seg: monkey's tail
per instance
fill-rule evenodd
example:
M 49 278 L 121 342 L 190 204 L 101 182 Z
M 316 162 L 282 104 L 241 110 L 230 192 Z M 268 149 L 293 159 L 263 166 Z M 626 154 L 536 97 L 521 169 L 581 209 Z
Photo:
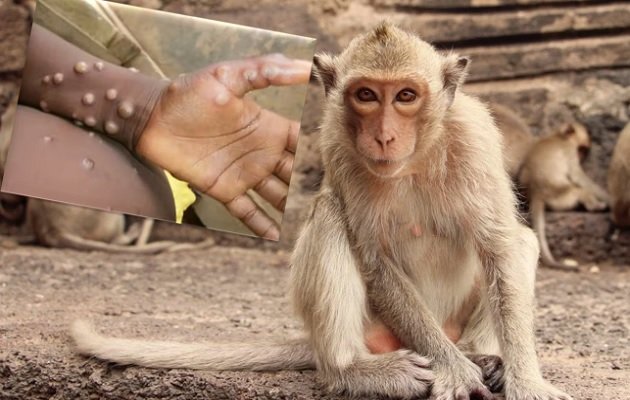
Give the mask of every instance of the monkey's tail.
M 570 265 L 557 261 L 553 256 L 549 248 L 546 238 L 545 204 L 544 201 L 540 197 L 534 196 L 530 202 L 530 213 L 532 220 L 532 224 L 538 238 L 541 252 L 542 263 L 546 266 L 550 268 L 572 271 L 578 271 L 577 266 Z
M 306 340 L 290 340 L 283 342 L 272 342 L 216 344 L 186 343 L 150 341 L 106 337 L 97 333 L 89 323 L 80 320 L 74 322 L 71 328 L 71 334 L 80 353 L 124 365 L 135 365 L 153 368 L 185 368 L 190 369 L 266 371 L 315 369 L 315 364 L 313 354 Z
M 149 243 L 141 246 L 125 245 L 121 245 L 102 242 L 94 240 L 86 239 L 74 234 L 65 232 L 60 234 L 61 239 L 66 247 L 72 248 L 77 250 L 92 251 L 101 251 L 121 253 L 140 254 L 155 254 L 167 250 L 177 243 L 169 241 L 164 241 Z

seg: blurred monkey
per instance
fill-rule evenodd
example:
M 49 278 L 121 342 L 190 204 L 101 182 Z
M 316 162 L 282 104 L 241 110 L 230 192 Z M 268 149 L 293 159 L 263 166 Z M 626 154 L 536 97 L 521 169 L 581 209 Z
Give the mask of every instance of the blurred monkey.
M 608 206 L 609 197 L 605 190 L 587 176 L 581 166 L 581 160 L 590 149 L 591 143 L 587 128 L 576 122 L 565 125 L 555 134 L 539 139 L 531 149 L 522 166 L 519 175 L 519 182 L 527 188 L 532 222 L 540 243 L 542 262 L 548 267 L 571 270 L 576 270 L 577 266 L 572 263 L 557 262 L 550 251 L 546 238 L 545 229 L 545 207 L 558 211 L 572 210 L 581 204 L 589 211 L 604 211 Z
M 627 124 L 620 134 L 617 141 L 610 164 L 608 175 L 608 189 L 611 197 L 612 215 L 613 220 L 616 225 L 622 227 L 630 227 L 630 124 Z

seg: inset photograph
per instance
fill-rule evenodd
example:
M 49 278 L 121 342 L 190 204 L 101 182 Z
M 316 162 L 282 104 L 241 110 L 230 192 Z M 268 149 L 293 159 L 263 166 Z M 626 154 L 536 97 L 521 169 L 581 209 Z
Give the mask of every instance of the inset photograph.
M 188 223 L 219 230 L 278 240 L 292 169 L 315 44 L 314 39 L 182 15 L 95 0 L 45 0 L 37 3 L 19 99 L 4 168 L 2 192 L 46 200 L 180 223 Z

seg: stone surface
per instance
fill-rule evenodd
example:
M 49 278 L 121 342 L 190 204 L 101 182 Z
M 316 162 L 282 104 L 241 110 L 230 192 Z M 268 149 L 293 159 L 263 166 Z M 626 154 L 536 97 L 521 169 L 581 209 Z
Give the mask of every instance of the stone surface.
M 541 39 L 550 35 L 571 35 L 584 34 L 594 31 L 613 31 L 630 27 L 630 8 L 625 4 L 588 5 L 583 7 L 553 7 L 522 9 L 517 8 L 501 12 L 490 12 L 470 13 L 467 9 L 445 12 L 439 9 L 411 13 L 409 9 L 373 7 L 356 1 L 336 17 L 338 28 L 344 30 L 343 40 L 359 32 L 366 26 L 376 25 L 380 20 L 386 18 L 406 29 L 413 31 L 429 42 L 450 45 L 463 45 L 485 41 L 525 41 L 529 38 Z
M 419 9 L 426 8 L 448 9 L 455 8 L 479 8 L 510 7 L 522 5 L 526 6 L 545 5 L 551 3 L 567 3 L 571 6 L 571 3 L 594 3 L 599 0 L 450 0 L 446 1 L 442 0 L 370 0 L 371 3 L 378 5 L 419 8 Z
M 24 49 L 26 45 L 30 28 L 30 14 L 28 8 L 7 0 L 0 1 L 0 74 L 14 72 L 19 72 L 23 68 L 25 57 Z

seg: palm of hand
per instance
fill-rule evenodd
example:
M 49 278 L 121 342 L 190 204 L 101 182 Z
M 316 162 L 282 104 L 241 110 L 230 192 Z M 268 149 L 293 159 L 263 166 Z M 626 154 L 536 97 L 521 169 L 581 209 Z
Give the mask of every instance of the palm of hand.
M 278 67 L 288 62 L 286 58 L 268 57 L 228 63 L 214 66 L 191 75 L 181 77 L 174 81 L 162 95 L 137 145 L 137 151 L 178 178 L 188 182 L 198 190 L 224 203 L 230 212 L 242 220 L 255 232 L 264 236 L 276 238 L 278 234 L 274 224 L 244 193 L 252 188 L 278 209 L 283 209 L 287 194 L 299 124 L 262 108 L 245 96 L 246 91 L 262 88 L 274 84 L 293 84 L 308 80 L 308 69 L 302 64 L 283 74 L 277 74 Z M 276 70 L 272 78 L 263 71 L 271 64 Z

